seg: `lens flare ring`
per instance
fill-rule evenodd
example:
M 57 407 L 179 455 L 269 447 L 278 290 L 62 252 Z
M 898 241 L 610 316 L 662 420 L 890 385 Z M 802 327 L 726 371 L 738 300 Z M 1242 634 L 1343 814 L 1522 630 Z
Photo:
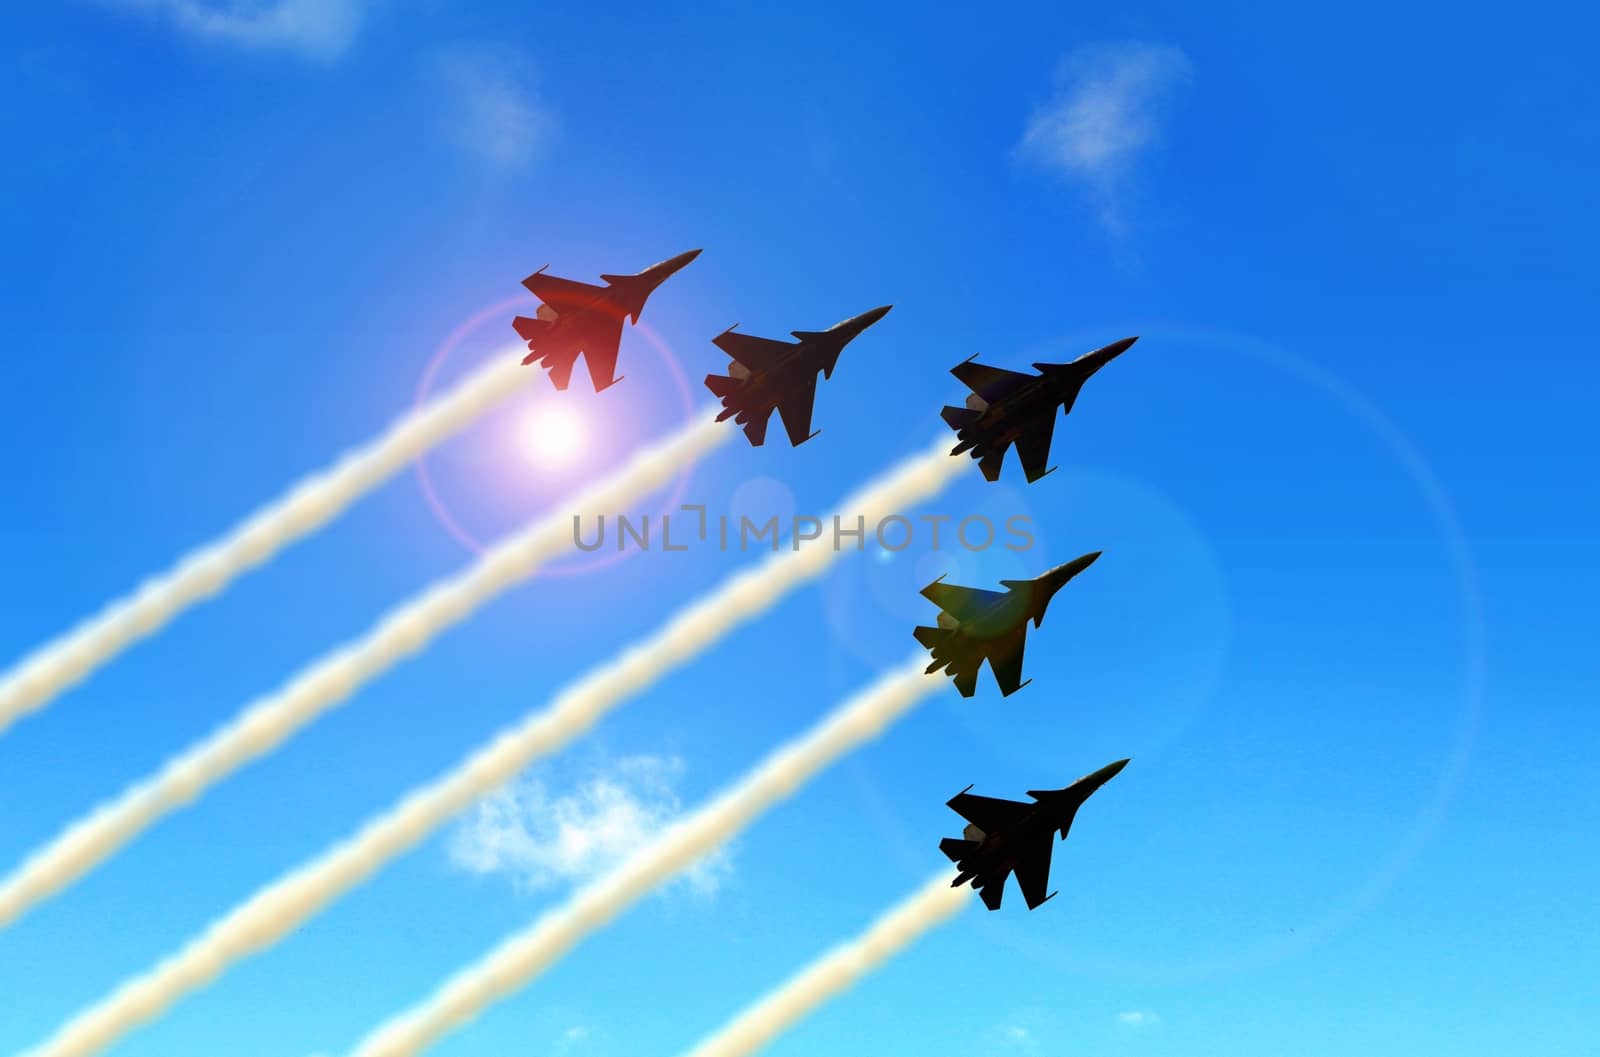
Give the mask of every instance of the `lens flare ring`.
M 1430 789 L 1386 854 L 1381 854 L 1366 875 L 1329 900 L 1323 912 L 1289 938 L 1261 939 L 1203 959 L 1174 963 L 1070 956 L 1031 937 L 1024 924 L 996 921 L 990 927 L 1010 946 L 1058 969 L 1087 974 L 1110 974 L 1142 982 L 1181 982 L 1203 980 L 1273 964 L 1331 938 L 1376 903 L 1404 874 L 1439 828 L 1466 775 L 1484 708 L 1487 655 L 1487 619 L 1480 574 L 1465 528 L 1450 493 L 1416 444 L 1369 398 L 1329 370 L 1276 345 L 1239 334 L 1199 326 L 1155 325 L 1124 329 L 1151 339 L 1168 338 L 1206 344 L 1284 373 L 1323 394 L 1380 440 L 1421 496 L 1455 582 L 1455 600 L 1461 624 L 1463 654 L 1458 713 L 1446 746 L 1442 765 Z M 907 836 L 903 815 L 866 766 L 858 761 L 853 770 L 866 815 L 876 824 L 908 875 L 919 875 L 927 860 L 914 852 L 922 843 Z
M 527 298 L 518 296 L 489 305 L 470 316 L 449 332 L 430 357 L 417 386 L 415 404 L 420 407 L 427 402 L 441 369 L 460 345 L 484 325 L 504 319 L 507 314 L 527 307 Z M 475 555 L 482 555 L 488 547 L 462 524 L 439 494 L 424 454 L 414 462 L 416 477 L 425 502 L 433 516 L 451 537 Z M 642 321 L 633 327 L 653 350 L 671 377 L 682 408 L 684 423 L 690 422 L 696 413 L 687 378 L 675 354 L 663 338 Z M 564 564 L 552 563 L 536 571 L 535 577 L 565 578 L 590 573 L 617 563 L 640 552 L 637 547 L 607 553 L 600 557 Z M 675 480 L 663 512 L 677 510 L 685 495 L 694 470 L 690 465 Z

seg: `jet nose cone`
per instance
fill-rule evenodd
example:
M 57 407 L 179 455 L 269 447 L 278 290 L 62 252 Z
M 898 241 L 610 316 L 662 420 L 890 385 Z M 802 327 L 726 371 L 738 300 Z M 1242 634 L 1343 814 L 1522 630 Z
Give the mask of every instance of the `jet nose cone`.
M 1101 552 L 1096 551 L 1051 569 L 1026 583 L 1030 584 L 1031 604 L 1030 612 L 1036 628 L 1041 625 L 1044 614 L 1054 596 L 1073 578 L 1097 559 Z
M 684 266 L 691 262 L 699 256 L 702 251 L 699 247 L 685 252 L 670 259 L 667 263 L 675 270 Z M 1129 339 L 1129 343 L 1137 339 Z
M 1058 578 L 1064 582 L 1088 568 L 1102 555 L 1103 551 L 1094 551 L 1079 557 L 1058 567 L 1049 574 L 1053 578 Z
M 880 320 L 892 309 L 893 305 L 884 305 L 850 318 L 838 324 L 832 329 L 845 332 L 852 338 Z
M 1085 777 L 1082 781 L 1091 793 L 1119 774 L 1130 761 L 1130 758 L 1125 758 L 1108 765 Z
M 1081 366 L 1087 367 L 1088 373 L 1092 374 L 1127 350 L 1138 340 L 1137 336 L 1125 338 L 1102 347 L 1086 354 L 1080 358 L 1079 362 Z
M 700 249 L 694 249 L 668 259 L 650 267 L 646 271 L 659 282 L 670 276 L 694 260 L 703 251 Z

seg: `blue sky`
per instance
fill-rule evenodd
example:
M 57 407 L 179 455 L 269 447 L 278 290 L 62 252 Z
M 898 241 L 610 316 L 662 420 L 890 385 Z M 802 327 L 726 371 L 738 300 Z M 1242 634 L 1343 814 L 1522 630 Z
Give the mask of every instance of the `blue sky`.
M 1013 698 L 940 696 L 766 817 L 691 880 L 647 901 L 538 981 L 438 1047 L 441 1056 L 675 1054 L 936 871 L 958 789 L 1012 797 L 1132 755 L 1056 855 L 1057 900 L 1038 912 L 970 910 L 771 1046 L 771 1054 L 1183 1055 L 1592 1054 L 1600 1036 L 1596 725 L 1600 437 L 1593 425 L 1593 174 L 1600 151 L 1591 11 L 1537 3 L 1484 15 L 1457 6 L 1356 4 L 1328 13 L 1240 4 L 777 11 L 724 3 L 683 15 L 625 5 L 108 2 L 12 6 L 1 16 L 8 354 L 0 362 L 0 659 L 18 658 L 402 413 L 444 336 L 539 267 L 583 279 L 705 247 L 645 312 L 692 384 L 726 362 L 706 341 L 727 326 L 777 336 L 893 302 L 818 393 L 816 441 L 727 446 L 693 470 L 687 493 L 710 509 L 823 513 L 858 484 L 939 435 L 938 407 L 964 395 L 946 370 L 972 354 L 1014 369 L 1140 333 L 1140 344 L 1093 380 L 1055 438 L 1058 473 L 1034 485 L 969 477 L 917 513 L 1027 513 L 1040 537 L 1030 554 L 855 556 L 641 696 L 516 788 L 492 857 L 475 814 L 117 1048 L 124 1056 L 333 1054 L 604 865 L 551 837 L 551 818 L 622 847 L 712 793 L 910 650 L 930 568 L 979 587 L 1101 548 L 1106 556 L 1057 599 L 1027 658 L 1034 684 Z M 14 1052 L 515 719 L 755 556 L 643 554 L 589 576 L 535 577 L 0 936 L 0 1051 Z M 469 562 L 407 474 L 0 739 L 0 869 L 435 578 Z M 685 416 L 667 362 L 630 333 L 617 388 L 571 403 L 605 439 L 575 466 L 530 462 L 514 444 L 523 405 L 493 416 L 428 459 L 440 495 L 485 540 L 508 532 Z M 472 332 L 440 370 L 457 378 L 512 336 L 498 322 Z

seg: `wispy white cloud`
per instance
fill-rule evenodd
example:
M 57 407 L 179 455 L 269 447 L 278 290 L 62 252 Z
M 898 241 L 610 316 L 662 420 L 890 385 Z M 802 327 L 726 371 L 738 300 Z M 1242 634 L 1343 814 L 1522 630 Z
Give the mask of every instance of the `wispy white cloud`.
M 1095 201 L 1103 224 L 1116 236 L 1124 231 L 1121 186 L 1129 178 L 1135 162 L 1159 140 L 1162 111 L 1173 90 L 1189 78 L 1191 66 L 1183 52 L 1175 47 L 1145 43 L 1127 43 L 1080 49 L 1060 64 L 1054 98 L 1031 115 L 1018 148 L 1019 156 L 1082 182 Z
M 483 48 L 457 46 L 438 57 L 437 68 L 442 89 L 442 126 L 448 139 L 470 155 L 498 168 L 519 168 L 539 158 L 559 131 L 559 122 L 553 109 L 537 94 L 535 68 L 524 56 L 503 47 Z
M 1132 1028 L 1142 1028 L 1151 1026 L 1159 1022 L 1160 1018 L 1158 1014 L 1152 1011 L 1144 1010 L 1121 1012 L 1117 1019 L 1119 1024 Z
M 180 28 L 195 35 L 250 47 L 285 49 L 320 58 L 332 58 L 343 52 L 355 37 L 365 17 L 368 0 L 118 0 L 126 5 L 164 13 Z
M 558 1038 L 556 1045 L 557 1051 L 561 1053 L 569 1053 L 578 1052 L 590 1047 L 596 1034 L 592 1028 L 586 1025 L 574 1025 L 564 1030 Z
M 1012 1009 L 988 1024 L 977 1038 L 973 1052 L 980 1057 L 1037 1057 L 1047 1051 L 1044 1040 L 1055 1036 L 1050 1018 L 1038 1009 Z
M 454 832 L 449 849 L 452 863 L 474 874 L 505 874 L 521 888 L 536 890 L 581 883 L 607 872 L 657 836 L 682 813 L 681 803 L 673 787 L 684 769 L 681 759 L 637 755 L 594 770 L 566 794 L 554 795 L 544 780 L 528 777 L 481 800 Z M 726 851 L 717 851 L 683 874 L 683 881 L 693 893 L 707 897 L 715 895 L 732 867 Z
M 1033 1032 L 1028 1028 L 1018 1024 L 1009 1024 L 1001 1027 L 998 1032 L 999 1037 L 1009 1052 L 1026 1054 L 1037 1054 L 1039 1050 L 1039 1044 Z

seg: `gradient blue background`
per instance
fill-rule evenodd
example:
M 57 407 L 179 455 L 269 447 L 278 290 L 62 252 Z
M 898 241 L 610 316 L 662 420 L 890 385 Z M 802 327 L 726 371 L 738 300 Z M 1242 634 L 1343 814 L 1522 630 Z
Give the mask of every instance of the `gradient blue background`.
M 1597 18 L 1581 6 L 1347 5 L 1314 13 L 1241 4 L 843 6 L 782 12 L 718 3 L 684 16 L 632 5 L 373 3 L 343 45 L 320 54 L 193 33 L 173 3 L 17 5 L 1 16 L 5 355 L 0 358 L 0 661 L 19 657 L 400 414 L 443 335 L 542 265 L 581 279 L 706 247 L 646 310 L 693 385 L 726 363 L 704 340 L 735 321 L 759 335 L 821 326 L 882 302 L 896 309 L 849 350 L 818 398 L 819 438 L 800 448 L 730 444 L 694 470 L 688 494 L 714 511 L 786 488 L 797 511 L 823 514 L 857 484 L 938 436 L 937 407 L 963 395 L 946 369 L 972 354 L 1014 368 L 1138 333 L 1142 342 L 1094 380 L 1055 438 L 1059 473 L 1031 487 L 970 476 L 919 513 L 1029 512 L 1041 537 L 1029 556 L 945 554 L 956 579 L 981 586 L 1098 548 L 1107 556 L 1057 600 L 1027 659 L 1035 684 L 1014 698 L 940 696 L 749 830 L 714 898 L 670 892 L 637 908 L 544 977 L 437 1048 L 440 1055 L 674 1054 L 941 867 L 936 841 L 960 827 L 942 802 L 968 783 L 1000 797 L 1066 781 L 1125 754 L 1135 762 L 1088 807 L 1055 861 L 1060 898 L 1040 912 L 970 910 L 773 1045 L 773 1055 L 1048 1054 L 1248 1057 L 1513 1053 L 1589 1057 L 1600 1047 L 1600 754 L 1594 306 Z M 699 549 L 522 586 L 0 936 L 0 1051 L 19 1051 L 269 879 L 334 840 L 749 560 Z M 468 558 L 406 475 L 0 740 L 0 861 L 7 868 L 71 820 Z M 114 1051 L 132 1057 L 331 1054 L 562 896 L 452 867 L 443 835 Z M 682 802 L 692 806 L 908 652 L 932 558 L 885 560 L 855 555 L 607 720 L 545 774 L 553 789 L 612 758 L 645 752 L 682 758 Z M 1157 135 L 1120 179 L 1112 227 L 1090 188 L 1016 151 L 1064 56 L 1129 42 L 1178 49 L 1189 67 L 1153 112 Z M 453 510 L 490 539 L 684 417 L 664 363 L 630 333 L 616 390 L 576 402 L 609 439 L 564 474 L 521 460 L 497 415 L 429 461 Z M 457 76 L 463 65 L 491 70 L 545 117 L 527 158 L 475 153 Z M 471 336 L 441 372 L 455 378 L 510 336 L 497 324 Z

